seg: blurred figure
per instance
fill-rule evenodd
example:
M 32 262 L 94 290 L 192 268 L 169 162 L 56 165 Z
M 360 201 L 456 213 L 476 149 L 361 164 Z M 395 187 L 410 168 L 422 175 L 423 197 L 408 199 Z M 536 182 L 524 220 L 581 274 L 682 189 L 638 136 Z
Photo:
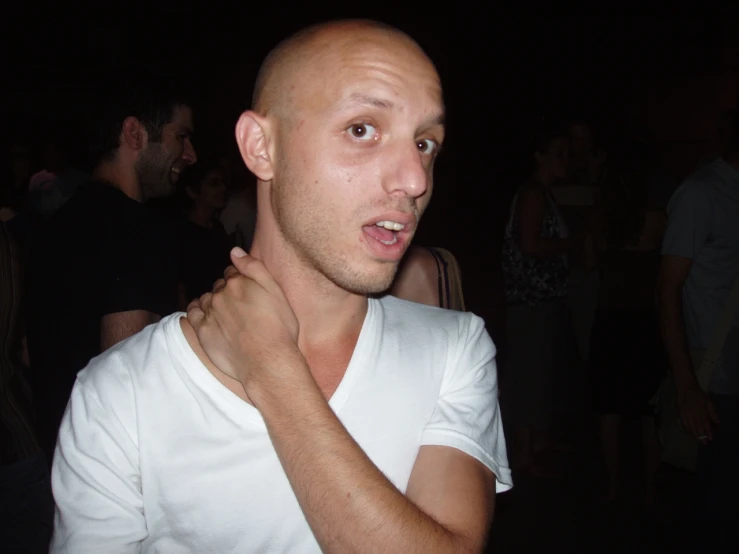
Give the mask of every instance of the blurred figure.
M 225 206 L 220 215 L 220 220 L 233 246 L 241 246 L 247 253 L 251 248 L 256 222 L 256 191 L 253 185 L 236 178 L 235 174 L 231 171 L 231 177 L 228 181 L 229 187 Z M 222 166 L 229 167 L 229 162 L 223 162 Z
M 5 223 L 0 223 L 0 534 L 3 553 L 47 553 L 52 529 L 53 504 L 48 466 L 35 433 L 31 395 L 27 378 L 27 368 L 22 364 L 21 277 L 22 255 L 16 242 L 6 228 Z
M 600 416 L 600 431 L 602 450 L 608 475 L 608 500 L 615 500 L 620 488 L 621 432 L 624 417 L 641 418 L 645 465 L 644 502 L 650 505 L 654 499 L 654 477 L 660 463 L 660 453 L 655 428 L 653 409 L 650 404 L 664 373 L 666 362 L 661 345 L 654 295 L 659 263 L 659 249 L 666 224 L 665 203 L 654 203 L 655 196 L 650 189 L 656 159 L 651 144 L 634 140 L 612 159 L 608 175 L 602 183 L 599 206 L 601 224 L 598 243 L 600 283 L 597 314 L 591 342 L 591 369 L 594 387 L 594 408 Z
M 730 298 L 730 292 L 739 275 L 739 117 L 734 116 L 732 133 L 722 157 L 706 165 L 685 180 L 668 204 L 668 223 L 663 244 L 659 283 L 660 317 L 663 337 L 674 379 L 678 407 L 683 425 L 699 444 L 697 467 L 699 491 L 693 523 L 701 535 L 695 538 L 707 552 L 736 552 L 739 547 L 739 535 L 736 531 L 736 523 L 739 519 L 739 480 L 735 474 L 739 463 L 739 317 L 734 314 L 721 350 L 710 377 L 697 374 Z
M 32 148 L 30 142 L 22 138 L 15 137 L 4 148 L 2 164 L 2 172 L 0 176 L 0 223 L 7 223 L 7 229 L 21 245 L 25 245 L 31 228 L 27 215 L 27 200 L 29 183 L 33 174 L 34 166 Z
M 0 208 L 4 209 L 2 220 L 7 221 L 23 209 L 29 181 L 33 172 L 33 156 L 30 142 L 19 137 L 6 144 L 4 151 L 2 182 L 0 186 Z
M 177 225 L 177 231 L 180 244 L 180 309 L 185 310 L 189 302 L 211 290 L 214 282 L 221 278 L 225 269 L 230 263 L 229 253 L 231 246 L 223 226 L 217 217 L 225 205 L 226 195 L 226 187 L 223 171 L 218 164 L 200 161 L 197 165 L 189 168 L 184 172 L 178 185 L 183 211 Z
M 457 261 L 450 251 L 438 248 L 411 246 L 401 262 L 396 278 L 389 292 L 394 296 L 409 301 L 461 311 L 465 311 L 465 307 L 461 281 L 461 272 Z
M 98 103 L 91 131 L 91 153 L 96 163 L 92 181 L 82 186 L 53 216 L 35 237 L 28 270 L 28 343 L 42 442 L 50 462 L 59 425 L 78 371 L 85 367 L 91 358 L 177 309 L 177 248 L 174 234 L 144 201 L 173 193 L 181 171 L 197 160 L 190 136 L 193 131 L 192 111 L 186 102 L 162 84 L 116 84 L 116 90 Z
M 29 183 L 28 198 L 29 210 L 37 217 L 43 219 L 49 218 L 72 196 L 78 187 L 89 180 L 89 175 L 73 165 L 67 145 L 61 143 L 61 138 L 54 136 L 46 136 L 41 140 L 39 162 L 38 166 L 40 171 L 34 174 Z
M 571 231 L 575 233 L 585 233 L 589 228 L 594 210 L 600 194 L 600 186 L 607 171 L 607 155 L 596 146 L 595 133 L 591 124 L 584 119 L 575 119 L 568 123 L 567 130 L 571 146 L 567 179 L 552 188 L 552 194 Z M 569 271 L 569 306 L 581 359 L 587 364 L 590 356 L 590 342 L 598 304 L 599 278 L 598 273 L 585 265 L 584 257 L 570 258 Z
M 564 129 L 555 128 L 536 133 L 529 147 L 533 169 L 527 182 L 519 188 L 512 201 L 509 220 L 506 227 L 502 257 L 507 302 L 506 323 L 507 361 L 503 387 L 504 414 L 510 418 L 514 429 L 512 461 L 518 469 L 540 475 L 547 471 L 538 461 L 552 444 L 551 432 L 555 423 L 556 407 L 562 400 L 563 378 L 569 371 L 567 366 L 573 362 L 573 339 L 568 304 L 568 255 L 584 252 L 585 236 L 570 234 L 551 194 L 551 186 L 566 177 L 569 152 L 569 139 Z

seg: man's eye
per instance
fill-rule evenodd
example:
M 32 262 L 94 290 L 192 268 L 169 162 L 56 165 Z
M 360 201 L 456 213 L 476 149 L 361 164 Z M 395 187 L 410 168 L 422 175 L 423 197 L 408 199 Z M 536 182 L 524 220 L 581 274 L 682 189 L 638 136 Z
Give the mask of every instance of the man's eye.
M 438 144 L 435 140 L 431 139 L 422 139 L 417 142 L 417 146 L 420 152 L 427 155 L 431 155 L 435 153 L 438 149 Z
M 353 138 L 360 141 L 369 141 L 373 140 L 377 138 L 377 132 L 376 128 L 372 125 L 365 123 L 358 124 L 351 125 L 347 130 L 348 134 Z

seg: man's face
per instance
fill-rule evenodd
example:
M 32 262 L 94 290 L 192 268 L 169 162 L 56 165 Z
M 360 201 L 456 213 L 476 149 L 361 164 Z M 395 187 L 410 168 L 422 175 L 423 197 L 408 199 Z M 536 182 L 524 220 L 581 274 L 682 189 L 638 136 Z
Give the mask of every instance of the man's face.
M 220 210 L 224 208 L 226 197 L 226 184 L 222 170 L 213 170 L 208 173 L 201 184 L 199 190 L 191 192 L 191 198 L 196 202 L 211 210 Z
M 197 158 L 191 139 L 193 128 L 192 110 L 186 106 L 177 106 L 173 112 L 172 120 L 163 127 L 160 142 L 147 142 L 136 163 L 136 169 L 145 199 L 160 197 L 172 194 L 180 174 L 187 166 L 196 162 Z
M 320 59 L 294 89 L 291 115 L 278 121 L 276 160 L 271 190 L 271 206 L 281 233 L 300 260 L 341 288 L 357 294 L 380 293 L 389 287 L 431 196 L 433 164 L 444 136 L 442 91 L 437 73 L 423 53 L 396 38 L 370 35 L 368 40 L 355 39 Z

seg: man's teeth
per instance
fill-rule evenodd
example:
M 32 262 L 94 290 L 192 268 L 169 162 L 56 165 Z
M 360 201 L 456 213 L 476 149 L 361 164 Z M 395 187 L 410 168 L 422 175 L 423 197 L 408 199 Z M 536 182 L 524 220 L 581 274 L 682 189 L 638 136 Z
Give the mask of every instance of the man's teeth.
M 382 227 L 389 230 L 396 231 L 400 231 L 404 229 L 405 225 L 397 222 L 389 221 L 381 221 L 376 223 L 376 226 Z

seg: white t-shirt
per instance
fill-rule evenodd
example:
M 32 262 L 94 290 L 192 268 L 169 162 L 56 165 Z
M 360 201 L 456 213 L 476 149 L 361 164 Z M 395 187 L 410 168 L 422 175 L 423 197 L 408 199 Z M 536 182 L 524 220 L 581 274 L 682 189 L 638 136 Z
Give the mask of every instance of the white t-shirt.
M 739 171 L 721 158 L 702 167 L 685 181 L 674 194 L 668 205 L 668 222 L 662 246 L 662 254 L 692 259 L 691 268 L 682 290 L 683 312 L 687 337 L 691 350 L 708 350 L 718 322 L 727 303 L 735 279 L 739 278 Z M 725 395 L 739 395 L 739 314 L 734 319 L 714 369 L 710 391 Z
M 187 553 L 270 552 L 311 553 L 320 551 L 280 464 L 259 412 L 222 385 L 200 361 L 185 339 L 179 321 L 183 314 L 175 313 L 95 358 L 78 376 L 61 428 L 52 473 L 53 492 L 57 506 L 52 552 L 91 553 L 147 552 L 169 554 Z M 369 458 L 400 491 L 404 492 L 421 445 L 443 445 L 457 448 L 479 460 L 496 474 L 498 492 L 512 487 L 498 404 L 494 346 L 480 318 L 468 313 L 454 312 L 386 297 L 372 300 L 347 372 L 328 404 Z

